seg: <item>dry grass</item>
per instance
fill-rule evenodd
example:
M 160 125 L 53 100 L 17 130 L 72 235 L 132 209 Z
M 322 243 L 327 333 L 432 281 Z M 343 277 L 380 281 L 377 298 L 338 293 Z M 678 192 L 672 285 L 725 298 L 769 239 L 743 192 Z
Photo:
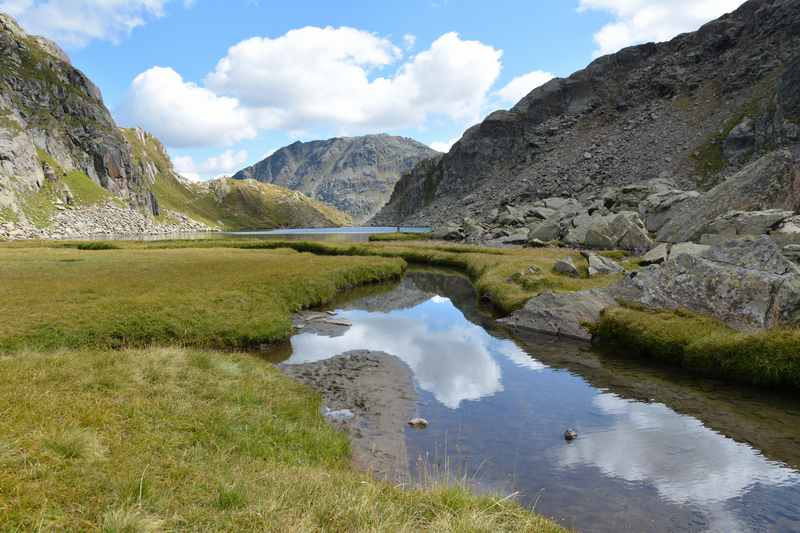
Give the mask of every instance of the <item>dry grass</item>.
M 189 530 L 214 531 L 561 531 L 557 526 L 499 497 L 477 497 L 461 486 L 430 486 L 423 490 L 406 490 L 373 480 L 350 469 L 347 438 L 327 425 L 319 414 L 320 399 L 257 358 L 243 354 L 203 352 L 174 348 L 107 352 L 94 350 L 44 354 L 22 353 L 0 360 L 0 411 L 3 415 L 0 454 L 0 530 L 125 531 Z

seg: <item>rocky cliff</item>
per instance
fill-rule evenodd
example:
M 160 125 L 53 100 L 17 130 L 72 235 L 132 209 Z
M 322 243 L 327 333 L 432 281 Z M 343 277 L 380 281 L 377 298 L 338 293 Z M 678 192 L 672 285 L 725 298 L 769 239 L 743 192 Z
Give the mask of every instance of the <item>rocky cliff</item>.
M 202 187 L 187 183 L 174 172 L 166 152 L 157 140 L 139 130 L 123 130 L 117 127 L 104 104 L 99 90 L 88 78 L 70 64 L 68 56 L 53 43 L 43 38 L 29 35 L 10 17 L 0 14 L 0 238 L 63 238 L 115 233 L 121 234 L 166 233 L 224 228 L 267 228 L 298 224 L 333 225 L 349 223 L 347 216 L 291 191 L 254 184 L 227 184 L 224 180 Z
M 302 192 L 315 199 L 324 202 L 352 215 L 356 222 L 362 222 L 373 216 L 387 201 L 401 175 L 409 171 L 420 161 L 436 156 L 437 152 L 418 142 L 411 139 L 386 135 L 368 135 L 363 137 L 339 138 L 302 143 L 298 142 L 281 149 L 257 164 L 241 171 L 233 176 L 238 179 L 252 179 L 285 187 Z
M 589 199 L 608 187 L 641 183 L 667 177 L 680 188 L 709 190 L 751 162 L 777 148 L 800 143 L 800 3 L 795 0 L 750 0 L 735 12 L 666 43 L 635 46 L 601 58 L 566 79 L 556 79 L 533 91 L 510 110 L 491 113 L 482 123 L 468 130 L 450 152 L 437 160 L 423 162 L 399 182 L 387 206 L 372 221 L 376 223 L 441 223 L 469 217 L 483 223 L 493 209 L 509 203 L 522 204 L 550 197 Z

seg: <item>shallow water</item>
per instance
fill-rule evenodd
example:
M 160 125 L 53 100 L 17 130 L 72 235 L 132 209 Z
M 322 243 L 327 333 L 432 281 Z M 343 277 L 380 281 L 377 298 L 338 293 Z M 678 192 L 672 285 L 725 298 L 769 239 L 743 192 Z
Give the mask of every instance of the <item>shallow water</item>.
M 581 344 L 544 337 L 511 338 L 478 308 L 475 293 L 466 277 L 428 271 L 411 271 L 399 285 L 359 295 L 334 307 L 354 325 L 338 338 L 305 333 L 292 337 L 289 364 L 317 361 L 354 349 L 384 351 L 400 357 L 412 369 L 419 394 L 418 414 L 432 423 L 425 431 L 406 430 L 411 472 L 418 475 L 418 465 L 468 477 L 478 488 L 516 496 L 522 503 L 579 531 L 800 531 L 800 402 L 767 393 L 699 379 L 610 354 L 600 357 Z M 570 444 L 563 440 L 565 429 L 576 428 L 580 437 Z

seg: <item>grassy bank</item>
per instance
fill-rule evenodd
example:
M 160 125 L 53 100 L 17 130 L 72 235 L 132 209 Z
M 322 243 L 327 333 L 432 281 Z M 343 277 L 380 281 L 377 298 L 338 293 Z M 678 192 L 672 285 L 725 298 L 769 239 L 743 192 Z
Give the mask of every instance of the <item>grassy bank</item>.
M 430 486 L 406 491 L 351 470 L 347 438 L 327 425 L 319 414 L 320 398 L 252 354 L 206 351 L 212 348 L 242 349 L 284 338 L 291 332 L 290 313 L 301 308 L 329 301 L 343 288 L 397 277 L 406 266 L 399 254 L 366 254 L 362 257 L 308 254 L 285 248 L 257 249 L 251 242 L 209 241 L 173 243 L 16 243 L 0 246 L 0 416 L 0 531 L 38 530 L 131 532 L 174 530 L 233 531 L 562 531 L 555 525 L 505 498 L 476 496 L 463 486 Z
M 0 531 L 157 531 L 170 530 L 225 531 L 561 531 L 556 526 L 505 500 L 474 496 L 462 487 L 437 487 L 408 491 L 373 480 L 350 469 L 347 437 L 329 427 L 319 415 L 319 398 L 255 357 L 171 348 L 141 350 L 60 352 L 41 354 L 26 352 L 0 358 L 0 412 L 4 417 L 0 436 Z
M 419 241 L 428 240 L 432 237 L 430 233 L 414 233 L 397 232 L 393 233 L 379 234 L 369 235 L 369 242 L 380 242 L 403 241 Z
M 265 251 L 218 248 L 80 250 L 64 248 L 9 248 L 0 251 L 0 302 L 0 352 L 11 352 L 23 349 L 44 350 L 91 347 L 117 348 L 155 344 L 176 344 L 200 347 L 244 349 L 284 339 L 291 333 L 291 313 L 302 308 L 321 304 L 331 299 L 339 290 L 356 285 L 398 277 L 406 267 L 402 260 L 389 258 L 331 257 L 303 254 L 288 249 Z M 89 248 L 104 248 L 96 243 Z
M 800 330 L 794 329 L 774 330 L 748 333 L 733 330 L 713 318 L 680 311 L 652 311 L 633 308 L 620 307 L 607 310 L 593 331 L 598 343 L 640 356 L 678 365 L 702 374 L 760 386 L 800 389 Z

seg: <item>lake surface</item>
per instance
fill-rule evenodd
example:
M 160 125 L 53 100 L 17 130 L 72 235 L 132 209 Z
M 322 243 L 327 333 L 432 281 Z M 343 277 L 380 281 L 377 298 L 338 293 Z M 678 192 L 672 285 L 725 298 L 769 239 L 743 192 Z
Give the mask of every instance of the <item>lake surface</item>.
M 394 233 L 398 232 L 398 226 L 392 227 L 345 227 L 323 228 L 298 228 L 267 230 L 260 230 L 229 232 L 217 232 L 175 233 L 148 235 L 124 235 L 120 234 L 106 235 L 99 234 L 88 240 L 126 240 L 149 241 L 217 239 L 246 237 L 279 240 L 304 240 L 346 242 L 367 242 L 370 235 Z M 429 227 L 411 227 L 403 226 L 399 228 L 401 233 L 429 233 L 433 230 Z
M 467 278 L 439 272 L 411 270 L 398 285 L 357 291 L 333 307 L 354 324 L 338 338 L 306 333 L 293 336 L 288 363 L 314 362 L 357 348 L 396 354 L 412 369 L 419 395 L 418 413 L 432 423 L 425 431 L 406 430 L 411 474 L 438 469 L 469 478 L 477 489 L 515 495 L 522 503 L 564 525 L 588 532 L 637 531 L 800 531 L 800 402 L 786 397 L 697 378 L 611 354 L 599 357 L 585 345 L 546 337 L 513 338 L 495 326 L 493 318 L 478 308 L 476 295 Z M 579 438 L 568 444 L 562 437 L 567 428 L 577 429 Z

